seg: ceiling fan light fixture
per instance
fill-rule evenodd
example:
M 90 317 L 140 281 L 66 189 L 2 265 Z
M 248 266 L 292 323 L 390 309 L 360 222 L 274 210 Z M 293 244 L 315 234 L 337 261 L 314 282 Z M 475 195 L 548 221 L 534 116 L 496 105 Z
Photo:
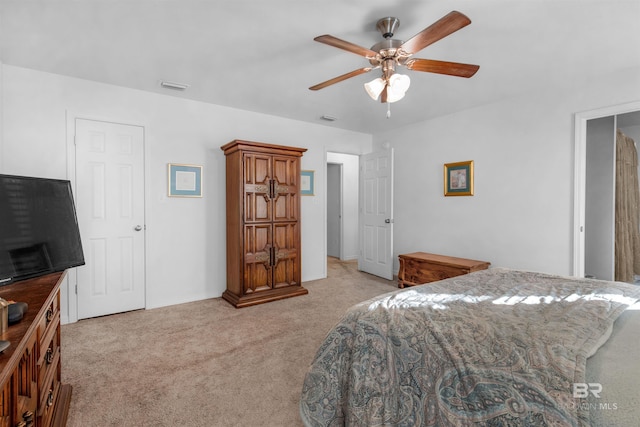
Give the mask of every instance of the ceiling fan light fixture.
M 392 103 L 401 100 L 404 96 L 410 85 L 410 80 L 409 76 L 400 74 L 393 74 L 389 79 L 387 87 L 387 102 Z
M 377 100 L 384 89 L 386 85 L 385 80 L 381 78 L 377 78 L 365 84 L 364 83 L 364 87 L 369 96 L 374 100 Z

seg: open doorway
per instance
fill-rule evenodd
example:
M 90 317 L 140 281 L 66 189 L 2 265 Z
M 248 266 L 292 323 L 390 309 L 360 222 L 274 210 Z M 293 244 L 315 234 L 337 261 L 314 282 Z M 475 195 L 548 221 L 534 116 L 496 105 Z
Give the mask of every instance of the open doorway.
M 342 164 L 331 163 L 327 163 L 327 256 L 337 258 L 342 260 L 342 180 Z
M 327 204 L 326 208 L 327 232 L 327 256 L 344 261 L 357 260 L 359 248 L 358 223 L 358 209 L 359 191 L 358 187 L 359 171 L 359 156 L 351 154 L 327 152 Z

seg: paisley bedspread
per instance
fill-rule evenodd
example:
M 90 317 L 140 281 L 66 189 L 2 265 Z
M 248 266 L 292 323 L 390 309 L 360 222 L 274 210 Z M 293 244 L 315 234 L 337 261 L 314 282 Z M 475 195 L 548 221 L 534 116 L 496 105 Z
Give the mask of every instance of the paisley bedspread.
M 640 298 L 640 287 L 622 283 L 562 277 L 529 272 L 494 268 L 474 273 L 386 294 L 352 307 L 330 332 L 320 347 L 304 381 L 300 405 L 301 420 L 308 426 L 589 426 L 589 410 L 584 410 L 581 398 L 574 398 L 574 383 L 585 383 L 586 357 L 597 348 L 618 315 Z

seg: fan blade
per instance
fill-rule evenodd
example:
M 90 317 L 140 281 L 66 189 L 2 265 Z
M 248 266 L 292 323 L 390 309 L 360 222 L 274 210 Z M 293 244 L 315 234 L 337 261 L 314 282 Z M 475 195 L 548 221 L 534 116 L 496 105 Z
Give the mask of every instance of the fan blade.
M 470 24 L 471 20 L 463 14 L 456 11 L 452 11 L 441 19 L 403 43 L 400 48 L 409 55 L 414 54 L 431 44 Z
M 372 59 L 376 57 L 378 53 L 370 49 L 365 48 L 357 45 L 350 42 L 339 39 L 330 35 L 322 35 L 313 39 L 316 41 L 351 52 L 364 57 L 368 59 Z
M 318 90 L 350 78 L 366 73 L 375 68 L 372 67 L 358 69 L 342 75 L 326 81 L 313 86 L 308 89 L 312 90 Z
M 416 71 L 427 72 L 449 75 L 468 78 L 474 75 L 480 67 L 477 65 L 468 64 L 453 62 L 449 62 L 425 59 L 413 58 L 406 61 L 405 65 L 408 69 Z

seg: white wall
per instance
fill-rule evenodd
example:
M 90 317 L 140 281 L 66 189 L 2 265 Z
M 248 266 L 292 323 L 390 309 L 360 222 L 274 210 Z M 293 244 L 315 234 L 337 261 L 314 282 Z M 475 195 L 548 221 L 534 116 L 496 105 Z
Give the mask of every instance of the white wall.
M 631 69 L 589 82 L 589 86 L 568 88 L 564 91 L 551 90 L 528 95 L 426 121 L 412 126 L 374 136 L 374 148 L 387 142 L 395 149 L 394 214 L 394 250 L 396 255 L 419 250 L 488 261 L 495 266 L 541 271 L 558 274 L 572 274 L 574 113 L 636 101 L 640 98 L 640 69 Z M 474 159 L 475 167 L 475 195 L 470 197 L 443 197 L 443 164 Z
M 234 139 L 241 139 L 309 148 L 302 159 L 302 168 L 315 170 L 315 197 L 302 197 L 302 282 L 326 277 L 325 238 L 325 154 L 327 150 L 361 153 L 371 151 L 372 139 L 369 135 L 208 104 L 118 87 L 11 66 L 2 65 L 2 110 L 0 160 L 0 172 L 4 173 L 68 179 L 68 146 L 67 123 L 75 116 L 145 126 L 146 226 L 146 307 L 151 308 L 220 296 L 226 287 L 224 156 L 219 147 Z M 166 193 L 166 165 L 171 162 L 204 165 L 203 180 L 204 197 L 200 199 L 167 198 Z M 63 289 L 63 317 L 67 320 L 69 305 L 76 301 Z
M 327 162 L 333 163 L 342 164 L 343 168 L 342 207 L 343 231 L 343 248 L 342 257 L 346 260 L 358 259 L 359 248 L 358 229 L 358 202 L 359 156 L 350 154 L 327 152 Z
M 2 101 L 4 80 L 3 77 L 3 63 L 4 62 L 0 61 L 0 172 L 4 169 L 2 168 L 3 160 L 3 134 L 2 130 L 3 124 L 3 110 L 4 106 Z

